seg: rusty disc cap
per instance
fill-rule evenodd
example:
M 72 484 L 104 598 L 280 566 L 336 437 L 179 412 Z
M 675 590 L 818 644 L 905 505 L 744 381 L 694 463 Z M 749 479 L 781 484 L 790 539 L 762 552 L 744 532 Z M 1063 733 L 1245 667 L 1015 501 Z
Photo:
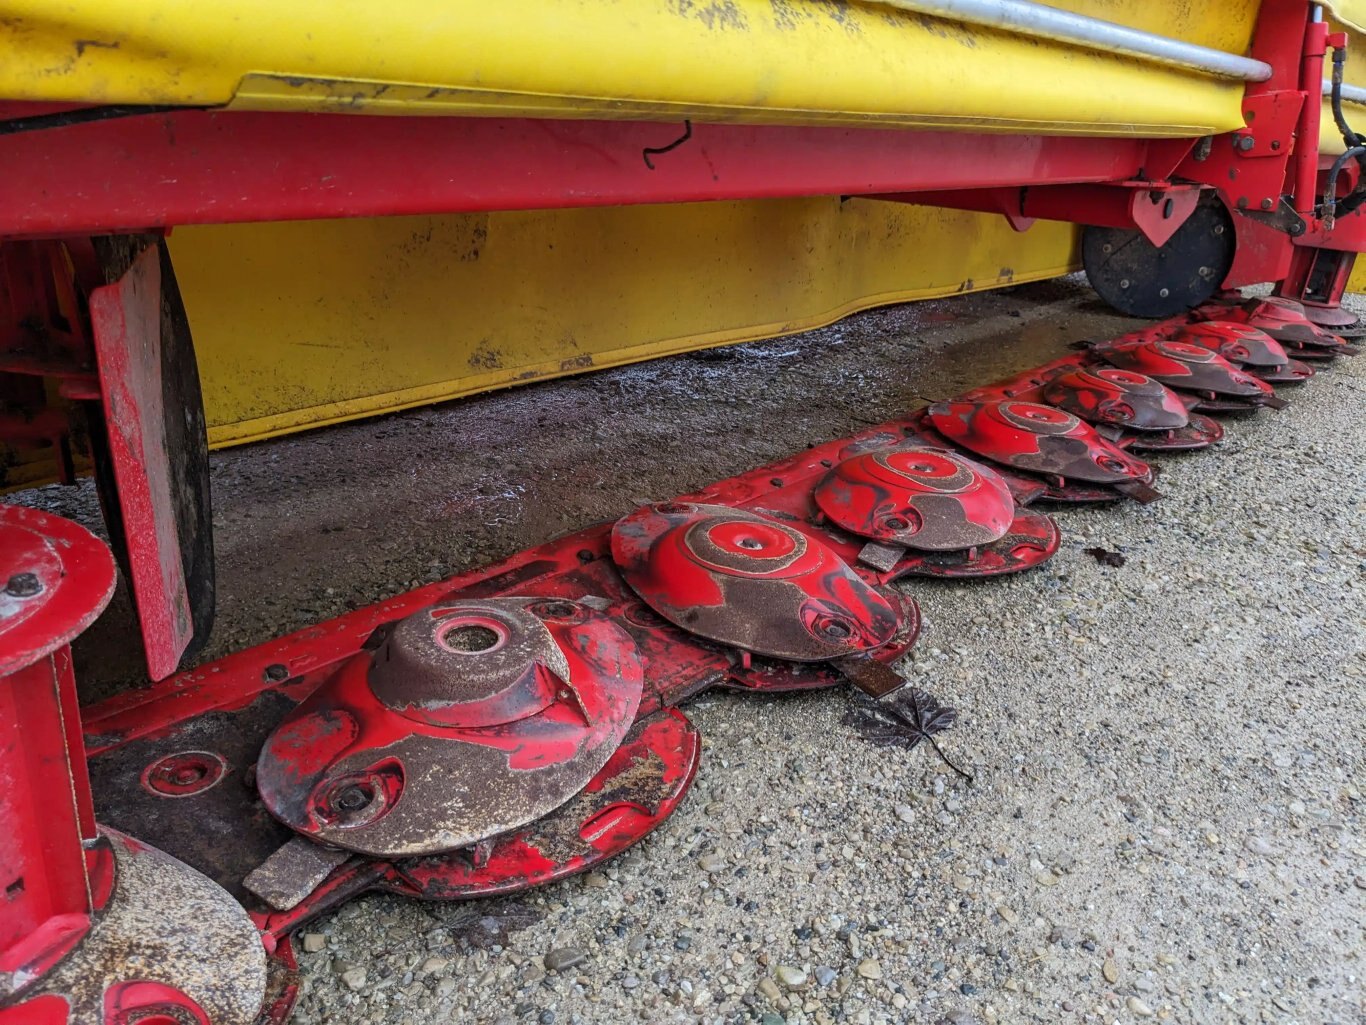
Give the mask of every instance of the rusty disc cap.
M 929 407 L 928 416 L 933 427 L 947 438 L 978 455 L 1010 467 L 1073 480 L 1115 485 L 1131 482 L 1149 483 L 1154 479 L 1151 467 L 1101 438 L 1094 429 L 1074 415 L 1048 405 L 1011 400 L 997 401 L 948 400 Z
M 1204 347 L 1176 341 L 1150 341 L 1135 346 L 1108 350 L 1103 353 L 1103 358 L 1118 367 L 1147 375 L 1173 388 L 1246 398 L 1275 397 L 1270 386 L 1238 368 L 1216 353 Z
M 721 644 L 772 657 L 797 661 L 823 661 L 878 649 L 895 637 L 900 618 L 895 604 L 857 575 L 825 542 L 770 517 L 722 506 L 674 502 L 645 506 L 617 522 L 612 532 L 612 554 L 627 583 L 659 614 L 680 627 Z
M 356 655 L 284 719 L 267 740 L 257 763 L 257 786 L 269 811 L 288 826 L 316 840 L 373 856 L 396 857 L 437 853 L 473 844 L 538 819 L 576 794 L 606 762 L 629 728 L 641 698 L 643 678 L 635 644 L 625 630 L 584 604 L 560 599 L 496 598 L 441 603 L 399 621 L 375 653 Z
M 1005 481 L 995 472 L 960 455 L 914 444 L 862 452 L 838 463 L 814 489 L 814 500 L 834 524 L 862 536 L 922 550 L 960 550 L 991 543 L 1008 533 L 1015 514 L 1015 502 Z
M 1171 430 L 1183 427 L 1188 423 L 1188 410 L 1179 397 L 1164 385 L 1140 373 L 1111 367 L 1081 367 L 1054 378 L 1045 385 L 1042 395 L 1046 402 L 1093 424 L 1111 424 L 1134 430 Z
M 1250 325 L 1224 321 L 1207 321 L 1183 326 L 1174 335 L 1172 340 L 1205 348 L 1220 355 L 1233 364 L 1245 367 L 1280 367 L 1288 363 L 1289 357 L 1282 345 L 1264 331 Z

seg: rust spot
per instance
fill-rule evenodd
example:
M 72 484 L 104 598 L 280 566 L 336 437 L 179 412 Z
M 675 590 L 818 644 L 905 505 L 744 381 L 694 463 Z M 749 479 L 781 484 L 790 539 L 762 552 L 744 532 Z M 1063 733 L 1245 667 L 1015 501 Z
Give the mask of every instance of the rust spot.
M 743 32 L 748 29 L 747 19 L 735 0 L 670 0 L 670 5 L 678 15 L 698 19 L 709 29 L 718 30 L 732 29 Z
M 482 340 L 468 358 L 467 362 L 470 367 L 491 370 L 499 369 L 503 366 L 501 353 L 490 347 L 487 340 Z
M 574 370 L 590 368 L 594 366 L 593 358 L 591 354 L 581 354 L 581 355 L 560 361 L 560 370 L 566 372 Z

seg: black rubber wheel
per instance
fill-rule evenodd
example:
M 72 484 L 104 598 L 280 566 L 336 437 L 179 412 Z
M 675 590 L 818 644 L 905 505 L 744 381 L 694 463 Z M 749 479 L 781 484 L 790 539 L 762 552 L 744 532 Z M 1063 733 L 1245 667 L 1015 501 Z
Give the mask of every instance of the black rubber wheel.
M 1210 299 L 1225 278 L 1233 262 L 1235 239 L 1232 219 L 1223 204 L 1217 200 L 1202 203 L 1163 246 L 1155 247 L 1139 230 L 1085 226 L 1082 237 L 1082 262 L 1091 285 L 1105 302 L 1123 314 L 1148 318 L 1164 318 L 1184 312 Z

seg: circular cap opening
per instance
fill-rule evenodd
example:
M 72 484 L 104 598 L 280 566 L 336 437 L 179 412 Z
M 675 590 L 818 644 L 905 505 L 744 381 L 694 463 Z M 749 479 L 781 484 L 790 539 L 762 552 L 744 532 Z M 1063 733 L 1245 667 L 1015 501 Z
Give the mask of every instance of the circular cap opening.
M 436 633 L 435 639 L 438 645 L 448 651 L 458 654 L 479 654 L 494 651 L 502 647 L 508 638 L 508 632 L 502 624 L 480 617 L 458 617 L 441 624 Z

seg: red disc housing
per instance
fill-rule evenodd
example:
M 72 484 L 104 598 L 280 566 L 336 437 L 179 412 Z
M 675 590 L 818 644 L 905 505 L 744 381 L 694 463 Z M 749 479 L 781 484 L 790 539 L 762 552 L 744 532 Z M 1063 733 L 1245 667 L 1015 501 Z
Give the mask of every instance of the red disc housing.
M 1189 424 L 1189 411 L 1179 397 L 1164 385 L 1142 374 L 1116 368 L 1083 366 L 1052 379 L 1044 386 L 1043 397 L 1047 403 L 1093 424 L 1115 425 L 1130 430 L 1154 431 L 1179 429 Z
M 991 543 L 1007 534 L 1015 517 L 1015 502 L 1001 475 L 960 455 L 921 446 L 900 446 L 861 453 L 838 463 L 814 489 L 814 498 L 821 511 L 835 524 L 858 535 L 921 550 L 940 551 L 965 549 Z
M 826 542 L 771 517 L 723 506 L 677 502 L 645 506 L 615 524 L 611 552 L 626 581 L 652 609 L 674 624 L 713 641 L 763 655 L 795 661 L 823 661 L 873 651 L 895 638 L 901 618 L 896 604 L 856 574 Z
M 1152 482 L 1153 475 L 1151 467 L 1101 438 L 1094 429 L 1072 414 L 1048 405 L 1010 400 L 992 401 L 950 400 L 932 405 L 927 412 L 933 427 L 950 440 L 976 454 L 1011 467 L 1045 475 L 1109 485 Z

